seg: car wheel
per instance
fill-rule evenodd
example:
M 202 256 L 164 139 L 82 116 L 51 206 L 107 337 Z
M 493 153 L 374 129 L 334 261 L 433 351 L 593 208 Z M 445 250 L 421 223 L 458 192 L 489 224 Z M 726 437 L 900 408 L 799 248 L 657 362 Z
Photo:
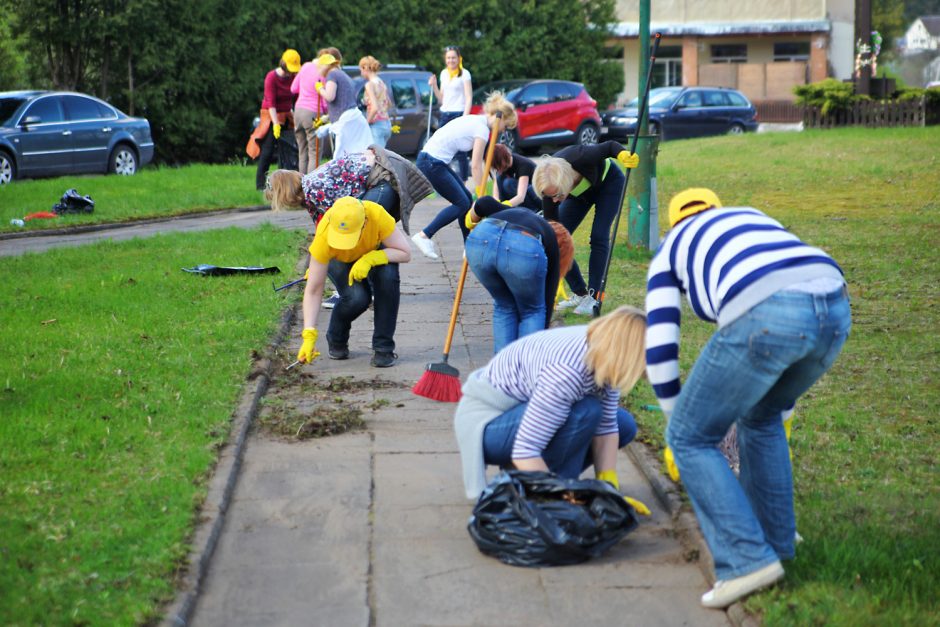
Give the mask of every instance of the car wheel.
M 594 124 L 586 123 L 579 128 L 576 137 L 576 142 L 580 145 L 594 145 L 598 143 L 599 137 L 599 130 Z
M 134 175 L 137 170 L 137 157 L 135 151 L 128 144 L 119 144 L 112 152 L 109 161 L 108 172 L 124 176 Z
M 5 185 L 11 183 L 16 177 L 16 168 L 15 163 L 10 155 L 6 152 L 0 151 L 0 185 Z
M 516 132 L 512 130 L 504 130 L 499 137 L 498 142 L 503 144 L 512 152 L 518 152 L 518 136 Z
M 744 134 L 745 130 L 741 124 L 735 123 L 730 126 L 728 133 L 730 135 L 737 135 Z

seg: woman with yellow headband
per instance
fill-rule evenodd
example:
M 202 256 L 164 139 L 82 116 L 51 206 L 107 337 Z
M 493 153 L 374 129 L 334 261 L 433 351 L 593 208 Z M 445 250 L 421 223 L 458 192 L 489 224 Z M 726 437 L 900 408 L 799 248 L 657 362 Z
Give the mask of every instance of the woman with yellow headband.
M 463 61 L 459 46 L 448 46 L 445 50 L 445 68 L 441 73 L 439 87 L 437 79 L 433 74 L 429 77 L 429 84 L 434 91 L 435 97 L 440 104 L 439 128 L 443 126 L 452 120 L 462 116 L 470 114 L 472 103 L 472 85 L 470 72 L 463 67 Z M 458 153 L 454 159 L 457 163 L 461 180 L 466 181 L 470 173 L 468 153 L 464 151 Z
M 333 157 L 337 158 L 364 152 L 373 141 L 372 132 L 366 119 L 357 106 L 355 89 L 351 79 L 341 68 L 342 56 L 337 48 L 325 48 L 320 51 L 316 60 L 324 80 L 316 86 L 317 93 L 327 102 L 330 121 L 329 127 L 321 127 L 321 132 L 325 133 L 327 128 L 334 136 Z

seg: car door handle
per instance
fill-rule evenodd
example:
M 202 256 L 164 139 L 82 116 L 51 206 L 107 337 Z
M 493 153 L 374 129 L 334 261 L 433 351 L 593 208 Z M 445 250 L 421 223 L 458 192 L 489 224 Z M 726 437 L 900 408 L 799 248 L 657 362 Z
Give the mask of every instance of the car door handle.
M 113 128 L 109 127 L 103 127 L 101 130 L 106 133 L 111 132 Z
M 73 133 L 69 130 L 65 130 L 67 131 L 63 131 L 62 134 L 64 136 L 69 136 Z

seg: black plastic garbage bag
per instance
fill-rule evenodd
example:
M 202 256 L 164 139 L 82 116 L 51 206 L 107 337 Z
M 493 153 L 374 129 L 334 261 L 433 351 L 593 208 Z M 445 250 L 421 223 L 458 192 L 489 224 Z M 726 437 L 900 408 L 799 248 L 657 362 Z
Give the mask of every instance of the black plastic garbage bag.
M 95 201 L 88 195 L 81 196 L 75 188 L 66 190 L 59 202 L 52 206 L 53 212 L 60 215 L 64 214 L 91 213 L 94 211 Z
M 208 276 L 220 276 L 236 274 L 265 274 L 280 273 L 279 267 L 260 267 L 256 266 L 242 267 L 222 267 L 206 264 L 200 264 L 191 268 L 182 268 L 183 271 Z
M 282 169 L 297 170 L 299 166 L 299 156 L 298 147 L 294 133 L 292 129 L 285 129 L 277 141 L 277 147 L 278 167 Z
M 563 479 L 552 473 L 509 470 L 497 475 L 480 497 L 468 522 L 468 531 L 482 553 L 493 556 L 510 565 L 530 567 L 575 564 L 600 555 L 638 526 L 636 512 L 609 483 L 592 479 Z

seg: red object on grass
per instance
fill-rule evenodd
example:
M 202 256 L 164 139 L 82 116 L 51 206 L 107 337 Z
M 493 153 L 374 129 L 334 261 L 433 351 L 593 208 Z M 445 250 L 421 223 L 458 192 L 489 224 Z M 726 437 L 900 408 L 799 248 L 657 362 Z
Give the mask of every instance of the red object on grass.
M 442 402 L 458 402 L 462 396 L 461 383 L 459 377 L 427 369 L 422 376 L 412 389 L 412 392 L 416 395 Z
M 57 218 L 60 216 L 55 213 L 47 211 L 42 211 L 29 214 L 23 217 L 24 221 L 28 221 L 34 219 L 48 219 Z

